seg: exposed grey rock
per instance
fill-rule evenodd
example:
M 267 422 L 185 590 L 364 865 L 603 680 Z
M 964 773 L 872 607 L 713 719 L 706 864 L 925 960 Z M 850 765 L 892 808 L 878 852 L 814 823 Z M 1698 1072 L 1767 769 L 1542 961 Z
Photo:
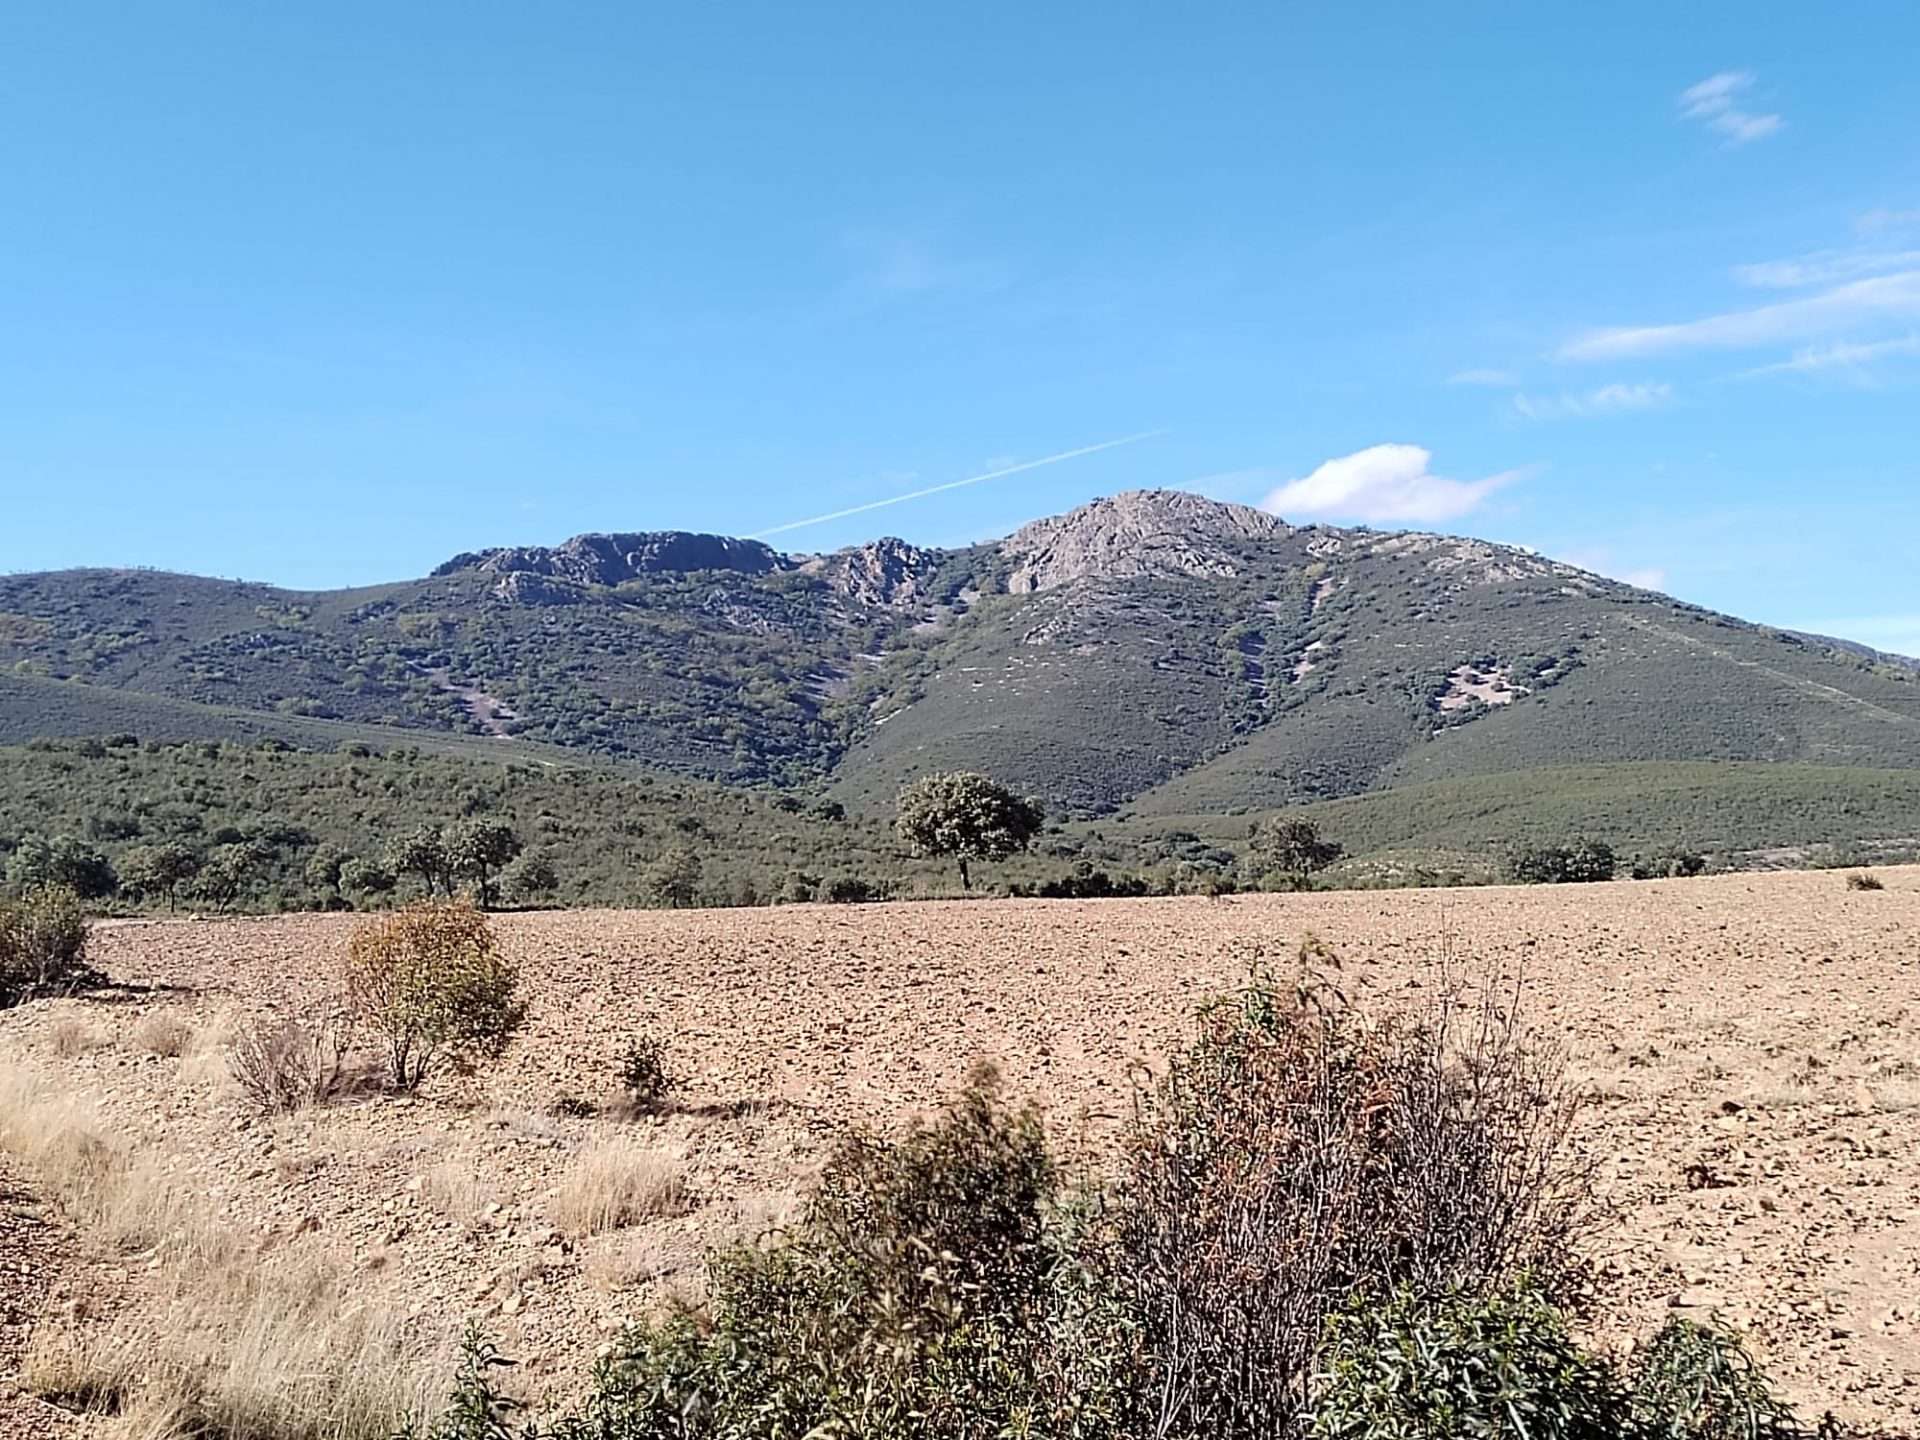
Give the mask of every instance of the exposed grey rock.
M 469 569 L 502 574 L 522 572 L 595 585 L 615 585 L 647 573 L 721 570 L 757 576 L 789 567 L 787 559 L 762 542 L 715 535 L 671 531 L 579 535 L 556 547 L 507 547 L 458 555 L 433 571 L 435 577 Z
M 1001 553 L 1014 562 L 1007 584 L 1017 594 L 1044 590 L 1085 578 L 1121 579 L 1150 575 L 1229 577 L 1239 572 L 1239 549 L 1248 543 L 1282 539 L 1294 532 L 1283 520 L 1251 507 L 1220 502 L 1185 492 L 1147 489 L 1097 500 L 1066 514 L 1028 524 L 1001 543 Z
M 895 537 L 885 537 L 873 542 L 811 559 L 801 566 L 804 570 L 817 575 L 838 593 L 864 605 L 875 607 L 907 607 L 922 601 L 926 595 L 926 583 L 940 562 L 939 552 L 918 547 Z

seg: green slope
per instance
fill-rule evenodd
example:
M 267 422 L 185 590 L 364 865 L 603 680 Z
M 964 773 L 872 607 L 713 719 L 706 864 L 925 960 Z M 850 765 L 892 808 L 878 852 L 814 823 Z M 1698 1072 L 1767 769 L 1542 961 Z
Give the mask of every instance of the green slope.
M 1679 846 L 1734 860 L 1761 852 L 1831 846 L 1904 851 L 1920 846 L 1920 770 L 1851 768 L 1787 764 L 1691 762 L 1561 766 L 1418 783 L 1298 808 L 1357 858 L 1411 851 L 1481 863 L 1496 862 L 1521 848 L 1587 836 L 1605 840 L 1624 853 Z M 1102 835 L 1143 846 L 1169 834 L 1190 833 L 1214 843 L 1237 846 L 1259 815 L 1153 813 L 1098 825 Z

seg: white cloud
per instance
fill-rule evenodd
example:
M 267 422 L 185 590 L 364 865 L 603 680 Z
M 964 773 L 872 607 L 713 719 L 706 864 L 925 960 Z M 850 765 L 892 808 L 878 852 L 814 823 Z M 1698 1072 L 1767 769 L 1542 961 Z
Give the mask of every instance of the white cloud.
M 1449 377 L 1448 383 L 1452 385 L 1480 386 L 1494 388 L 1511 388 L 1519 383 L 1518 377 L 1510 371 L 1487 368 L 1475 368 L 1458 372 Z
M 1717 74 L 1685 90 L 1678 99 L 1684 117 L 1698 120 L 1715 132 L 1725 137 L 1730 145 L 1742 145 L 1775 133 L 1784 126 L 1784 119 L 1777 113 L 1757 114 L 1741 109 L 1737 98 L 1752 87 L 1754 77 L 1749 71 L 1731 71 Z
M 1602 328 L 1577 337 L 1560 348 L 1559 357 L 1570 360 L 1603 360 L 1689 349 L 1741 349 L 1825 334 L 1876 317 L 1920 315 L 1920 268 L 1851 282 L 1806 297 L 1676 324 Z
M 1740 379 L 1787 373 L 1811 374 L 1827 371 L 1845 371 L 1856 381 L 1871 380 L 1870 368 L 1876 361 L 1891 357 L 1920 355 L 1920 334 L 1909 334 L 1903 337 L 1867 343 L 1838 342 L 1799 350 L 1788 360 L 1763 366 L 1744 372 Z
M 1414 524 L 1448 522 L 1471 513 L 1498 489 L 1523 477 L 1525 471 L 1515 470 L 1468 482 L 1432 474 L 1429 469 L 1431 451 L 1411 444 L 1381 444 L 1324 463 L 1305 478 L 1293 480 L 1273 490 L 1260 505 L 1263 510 L 1285 516 L 1335 516 L 1369 523 Z
M 1838 283 L 1868 276 L 1920 266 L 1920 249 L 1875 253 L 1826 251 L 1795 259 L 1734 266 L 1733 277 L 1741 284 L 1757 288 L 1800 288 Z
M 1567 418 L 1583 418 L 1647 410 L 1665 405 L 1672 399 L 1672 387 L 1665 382 L 1611 383 L 1585 393 L 1540 397 L 1518 394 L 1513 397 L 1514 410 L 1520 415 L 1530 420 L 1549 420 Z

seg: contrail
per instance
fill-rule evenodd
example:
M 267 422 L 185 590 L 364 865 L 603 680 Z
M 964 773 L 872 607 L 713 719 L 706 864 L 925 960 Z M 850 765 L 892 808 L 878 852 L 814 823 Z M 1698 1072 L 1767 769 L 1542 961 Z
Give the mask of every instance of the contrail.
M 945 492 L 1134 443 L 1164 434 L 1164 430 L 1154 430 L 1091 445 L 977 475 L 858 505 L 826 514 L 785 523 L 754 533 L 747 538 L 760 539 L 861 514 Z

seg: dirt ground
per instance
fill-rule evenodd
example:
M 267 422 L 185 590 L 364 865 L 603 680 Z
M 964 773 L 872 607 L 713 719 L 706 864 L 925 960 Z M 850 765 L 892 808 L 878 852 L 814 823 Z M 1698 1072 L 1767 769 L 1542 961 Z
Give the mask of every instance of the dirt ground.
M 312 1006 L 333 987 L 352 917 L 124 923 L 99 930 L 95 958 L 134 994 L 36 1005 L 0 1015 L 0 1067 L 38 1075 L 83 1098 L 110 1132 L 134 1136 L 264 1250 L 306 1246 L 357 1270 L 367 1292 L 437 1325 L 476 1315 L 522 1362 L 528 1391 L 563 1390 L 622 1320 L 699 1281 L 703 1246 L 777 1221 L 848 1121 L 892 1125 L 955 1088 L 975 1061 L 995 1062 L 1015 1092 L 1040 1098 L 1060 1132 L 1096 1141 L 1128 1108 L 1133 1070 L 1177 1042 L 1196 1003 L 1264 966 L 1284 976 L 1309 933 L 1343 956 L 1342 984 L 1363 1004 L 1390 1005 L 1432 990 L 1448 955 L 1464 974 L 1522 976 L 1528 1021 L 1566 1050 L 1594 1097 L 1580 1136 L 1619 1215 L 1605 1242 L 1608 1301 L 1593 1324 L 1605 1344 L 1651 1331 L 1670 1310 L 1719 1314 L 1744 1330 L 1789 1393 L 1810 1411 L 1910 1428 L 1920 1410 L 1920 870 L 1886 870 L 1884 893 L 1852 893 L 1838 873 L 1791 873 L 1607 886 L 1088 902 L 1011 902 L 500 916 L 499 929 L 530 980 L 530 1025 L 500 1068 L 470 1081 L 450 1077 L 416 1101 L 365 1097 L 275 1122 L 252 1117 L 218 1059 L 217 1036 L 239 1016 L 272 1005 Z M 615 1132 L 638 1137 L 685 1173 L 689 1199 L 667 1215 L 612 1234 L 579 1237 L 554 1224 L 553 1195 L 580 1148 Z M 18 1362 L 8 1308 L 136 1318 L 147 1303 L 139 1264 L 46 1277 L 73 1242 L 47 1236 L 0 1271 L 0 1370 Z M 606 1099 L 626 1040 L 643 1031 L 664 1037 L 686 1087 L 670 1113 L 637 1121 L 556 1113 L 557 1099 Z M 138 1037 L 155 1011 L 181 1015 L 202 1037 L 178 1059 L 147 1052 Z M 11 1226 L 32 1225 L 31 1178 L 0 1174 Z

